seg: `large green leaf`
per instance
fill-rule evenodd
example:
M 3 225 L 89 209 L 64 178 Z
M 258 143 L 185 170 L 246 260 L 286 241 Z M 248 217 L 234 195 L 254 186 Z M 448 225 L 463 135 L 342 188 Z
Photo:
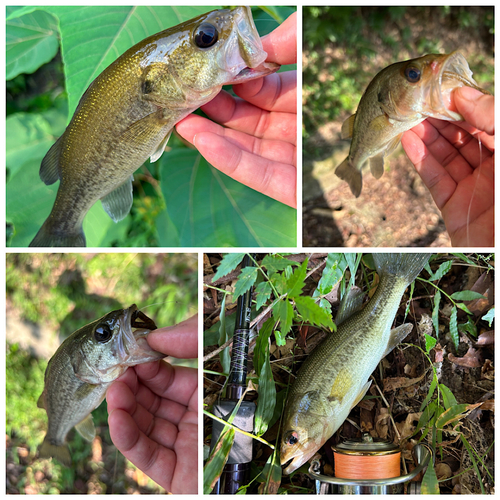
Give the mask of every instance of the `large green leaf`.
M 49 61 L 56 55 L 59 48 L 57 21 L 52 15 L 42 11 L 35 11 L 31 13 L 6 21 L 6 79 L 10 80 L 22 73 L 30 74 Z M 7 15 L 16 8 L 6 7 Z
M 283 247 L 296 246 L 296 211 L 237 182 L 216 170 L 195 150 L 183 148 L 176 148 L 162 156 L 160 167 L 162 192 L 166 201 L 168 214 L 178 231 L 180 245 L 185 247 L 198 246 L 210 247 L 215 246 L 253 247 L 258 246 L 274 247 L 279 246 Z M 163 228 L 158 227 L 160 234 Z M 168 240 L 168 235 L 163 236 Z
M 9 170 L 9 175 L 14 175 L 24 163 L 34 160 L 40 162 L 43 157 L 50 147 L 54 140 L 52 133 L 52 128 L 48 122 L 41 114 L 27 113 L 17 113 L 8 117 L 6 121 L 6 165 Z M 39 169 L 40 163 L 37 166 Z

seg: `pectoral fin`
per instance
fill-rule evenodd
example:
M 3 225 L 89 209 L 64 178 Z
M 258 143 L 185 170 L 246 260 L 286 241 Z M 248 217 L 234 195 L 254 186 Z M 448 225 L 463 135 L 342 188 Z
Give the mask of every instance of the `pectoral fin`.
M 160 158 L 164 151 L 172 132 L 172 128 L 167 134 L 160 144 L 156 150 L 150 157 L 150 162 L 155 162 Z
M 352 405 L 350 409 L 351 410 L 362 400 L 368 390 L 371 385 L 372 381 L 371 380 L 367 382 L 366 383 L 362 388 Z
M 344 368 L 339 371 L 332 385 L 328 399 L 332 401 L 336 400 L 341 404 L 343 399 L 352 389 L 353 380 L 350 369 Z
M 413 324 L 403 324 L 398 327 L 391 330 L 389 339 L 387 347 L 385 352 L 383 356 L 384 357 L 391 352 L 394 348 L 396 346 L 405 339 L 407 335 L 411 332 L 413 328 Z
M 88 441 L 92 441 L 95 436 L 95 428 L 93 422 L 92 416 L 90 413 L 85 419 L 75 426 L 77 431 L 82 437 Z
M 403 134 L 401 133 L 396 136 L 390 141 L 389 142 L 385 149 L 385 154 L 386 156 L 390 154 L 396 149 L 400 142 Z
M 101 199 L 102 207 L 115 223 L 126 217 L 129 212 L 132 205 L 133 197 L 133 189 L 132 187 L 133 175 L 130 178 L 117 188 L 109 193 Z
M 347 119 L 343 122 L 341 129 L 341 138 L 344 139 L 352 138 L 354 126 L 354 122 L 356 114 L 353 114 Z
M 392 126 L 386 114 L 383 114 L 378 116 L 371 121 L 368 126 L 371 130 L 375 131 L 379 131 L 384 130 L 388 127 L 392 127 Z
M 95 390 L 98 386 L 94 384 L 86 383 L 82 383 L 75 392 L 74 394 L 74 398 L 79 401 L 84 399 Z

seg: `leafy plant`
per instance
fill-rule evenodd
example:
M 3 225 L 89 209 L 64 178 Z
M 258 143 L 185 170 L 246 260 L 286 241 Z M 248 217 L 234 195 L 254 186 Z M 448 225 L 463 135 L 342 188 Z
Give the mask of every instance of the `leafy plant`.
M 253 259 L 254 266 L 242 268 L 234 289 L 233 301 L 255 285 L 256 300 L 255 313 L 265 309 L 271 315 L 260 330 L 254 352 L 253 361 L 257 378 L 250 376 L 252 386 L 258 389 L 257 407 L 254 426 L 254 436 L 259 438 L 276 422 L 281 414 L 284 401 L 284 391 L 277 396 L 276 389 L 270 362 L 269 339 L 273 334 L 277 345 L 284 345 L 293 323 L 301 326 L 314 325 L 333 330 L 335 326 L 330 313 L 327 309 L 325 298 L 342 278 L 347 268 L 351 270 L 352 282 L 361 259 L 361 254 L 329 254 L 322 277 L 312 297 L 304 294 L 303 290 L 307 276 L 308 258 L 300 264 L 279 254 L 267 254 L 260 263 Z M 274 450 L 265 467 L 254 479 L 262 482 L 262 489 L 267 492 L 274 492 L 281 479 L 278 451 Z M 231 272 L 242 262 L 245 253 L 231 253 L 224 256 L 213 279 L 215 281 Z M 204 476 L 204 491 L 209 492 L 215 483 L 222 468 L 212 466 L 214 458 L 210 458 Z M 226 323 L 224 302 L 226 293 L 221 308 L 221 332 L 225 331 L 219 338 L 219 345 L 231 336 L 234 325 Z M 228 371 L 228 346 L 220 355 L 224 371 Z M 227 451 L 227 445 L 218 441 L 217 450 Z M 345 284 L 342 289 L 344 293 L 350 285 Z M 232 434 L 228 434 L 227 439 L 233 439 Z
M 67 92 L 61 92 L 61 105 L 44 112 L 11 114 L 7 119 L 7 217 L 9 245 L 22 247 L 28 245 L 51 210 L 58 185 L 45 186 L 38 176 L 41 161 L 49 148 L 62 133 L 86 88 L 106 67 L 128 48 L 148 36 L 196 16 L 215 7 L 175 7 L 165 6 L 143 7 L 90 6 L 82 7 L 7 7 L 7 77 L 11 78 L 38 70 L 53 58 L 59 46 L 64 66 L 64 86 Z M 131 214 L 117 224 L 113 223 L 98 203 L 93 206 L 83 223 L 88 246 L 184 246 L 293 246 L 296 239 L 296 211 L 235 181 L 216 170 L 194 150 L 172 136 L 168 149 L 157 163 L 144 165 L 136 174 L 136 186 Z M 257 28 L 262 35 L 270 32 L 294 10 L 287 7 L 254 9 Z

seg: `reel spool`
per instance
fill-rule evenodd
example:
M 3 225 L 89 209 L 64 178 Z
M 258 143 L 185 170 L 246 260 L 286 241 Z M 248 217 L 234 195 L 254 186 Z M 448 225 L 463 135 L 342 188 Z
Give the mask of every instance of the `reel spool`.
M 417 444 L 414 449 L 414 454 L 418 465 L 410 474 L 402 475 L 400 469 L 401 451 L 399 447 L 387 441 L 375 440 L 366 432 L 361 440 L 346 440 L 334 448 L 335 477 L 326 476 L 319 473 L 321 464 L 316 460 L 312 462 L 309 471 L 309 476 L 316 481 L 316 494 L 396 494 L 403 493 L 404 483 L 416 477 L 429 463 L 432 457 L 432 452 L 426 445 Z M 408 486 L 408 493 L 419 493 L 421 484 L 413 482 Z

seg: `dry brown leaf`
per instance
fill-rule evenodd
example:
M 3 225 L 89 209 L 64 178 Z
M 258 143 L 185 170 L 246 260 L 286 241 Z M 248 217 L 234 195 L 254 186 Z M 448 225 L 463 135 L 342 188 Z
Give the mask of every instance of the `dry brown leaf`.
M 390 416 L 387 408 L 380 408 L 377 412 L 375 419 L 375 429 L 377 433 L 379 438 L 383 439 L 387 438 L 389 423 Z
M 494 379 L 494 368 L 492 363 L 490 359 L 486 359 L 481 369 L 481 379 L 495 380 Z
M 494 343 L 494 330 L 490 330 L 488 331 L 482 332 L 478 337 L 476 344 L 479 346 L 493 345 Z
M 488 309 L 490 305 L 489 302 L 489 298 L 491 294 L 491 277 L 489 273 L 483 273 L 471 288 L 471 291 L 474 291 L 483 295 L 486 298 L 481 298 L 470 301 L 464 301 L 468 308 L 474 315 L 479 316 L 484 314 Z
M 396 423 L 396 426 L 400 434 L 402 440 L 406 439 L 412 435 L 419 420 L 422 414 L 423 413 L 410 413 L 404 422 Z
M 481 366 L 480 357 L 480 353 L 473 348 L 474 347 L 469 347 L 469 349 L 465 355 L 465 356 L 461 358 L 457 357 L 452 354 L 448 354 L 448 359 L 453 363 L 460 366 L 470 368 L 475 368 Z
M 494 399 L 490 399 L 482 403 L 481 408 L 481 410 L 487 410 L 495 412 L 494 411 Z
M 441 343 L 437 343 L 433 349 L 434 349 L 435 353 L 435 358 L 434 362 L 437 363 L 441 363 L 443 360 L 445 352 L 445 348 L 444 348 L 439 344 Z
M 420 382 L 424 378 L 425 374 L 421 376 L 416 378 L 411 379 L 406 377 L 398 377 L 388 378 L 384 379 L 383 384 L 383 392 L 390 392 L 395 390 L 399 388 L 404 388 L 409 387 Z
M 449 479 L 452 475 L 452 471 L 449 465 L 445 463 L 441 462 L 441 463 L 436 464 L 435 469 L 436 474 L 439 481 Z

